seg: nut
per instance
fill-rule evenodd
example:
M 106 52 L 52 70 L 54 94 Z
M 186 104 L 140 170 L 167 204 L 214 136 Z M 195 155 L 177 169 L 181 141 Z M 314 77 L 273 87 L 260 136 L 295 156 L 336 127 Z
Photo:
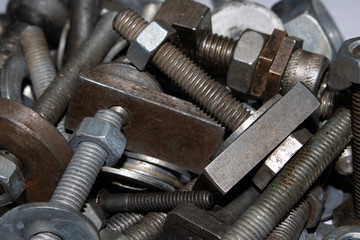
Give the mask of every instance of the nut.
M 137 37 L 130 45 L 127 54 L 128 59 L 140 70 L 144 70 L 146 66 L 160 46 L 170 37 L 176 33 L 175 29 L 174 29 L 166 23 L 161 20 L 154 20 L 147 25 L 140 33 Z
M 358 37 L 359 38 L 355 38 L 345 41 L 341 47 L 336 57 L 337 71 L 340 76 L 354 83 L 359 84 L 360 82 L 360 38 Z
M 99 230 L 104 227 L 105 221 L 105 215 L 101 207 L 92 200 L 90 201 L 85 203 L 82 213 L 92 221 L 98 230 Z
M 310 206 L 311 210 L 310 215 L 308 219 L 306 224 L 306 228 L 311 228 L 315 227 L 318 223 L 321 217 L 326 199 L 326 195 L 324 191 L 320 186 L 316 186 L 313 190 L 312 189 L 306 197 L 306 200 Z
M 249 93 L 251 87 L 252 81 L 256 67 L 258 58 L 264 45 L 267 40 L 267 35 L 254 31 L 250 30 L 246 30 L 239 39 L 235 48 L 233 56 L 228 69 L 227 78 L 227 85 L 231 88 L 237 91 L 244 93 Z
M 312 52 L 326 56 L 329 59 L 333 59 L 343 40 L 339 31 L 328 12 L 321 2 L 317 0 L 311 0 L 307 1 L 282 1 L 275 5 L 272 9 L 282 19 L 285 24 L 285 28 L 289 35 L 290 36 L 294 36 L 305 40 L 304 43 L 303 49 Z
M 70 144 L 75 153 L 77 147 L 80 143 L 85 141 L 90 142 L 96 143 L 102 147 L 107 151 L 108 155 L 106 161 L 106 166 L 111 166 L 115 164 L 121 156 L 125 148 L 126 140 L 120 129 L 113 124 L 107 121 L 101 119 L 88 117 L 82 121 L 77 129 L 73 135 L 72 139 L 70 140 Z
M 4 192 L 0 196 L 0 206 L 3 206 L 9 204 L 18 199 L 18 198 L 25 189 L 25 181 L 20 168 L 17 164 L 6 157 L 0 154 L 0 184 Z

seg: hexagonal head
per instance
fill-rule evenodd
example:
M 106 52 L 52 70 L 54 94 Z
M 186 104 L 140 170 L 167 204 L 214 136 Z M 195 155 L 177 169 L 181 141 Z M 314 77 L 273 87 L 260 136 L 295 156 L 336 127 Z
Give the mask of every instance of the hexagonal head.
M 175 29 L 174 29 L 166 23 L 160 20 L 156 20 L 149 23 L 140 33 L 137 37 L 130 45 L 127 54 L 128 59 L 140 70 L 144 70 L 146 66 L 152 57 L 162 44 L 170 37 L 176 33 Z
M 354 83 L 359 84 L 360 82 L 360 38 L 358 37 L 359 38 L 355 38 L 345 41 L 342 45 L 337 55 L 336 60 L 337 68 L 337 72 L 339 76 Z
M 80 124 L 70 140 L 70 144 L 74 151 L 76 151 L 77 146 L 82 142 L 86 141 L 95 143 L 101 146 L 107 151 L 108 155 L 106 162 L 106 166 L 112 166 L 117 163 L 123 152 L 125 148 L 126 143 L 126 139 L 120 130 L 113 124 L 107 121 L 98 118 L 86 117 Z
M 231 88 L 237 91 L 244 93 L 249 93 L 251 87 L 254 74 L 259 56 L 267 40 L 267 35 L 254 31 L 250 30 L 246 30 L 241 36 L 237 44 L 231 61 L 228 69 L 227 78 L 227 85 Z
M 305 40 L 304 42 L 303 49 L 312 52 L 326 56 L 330 60 L 335 58 L 337 50 L 338 50 L 343 40 L 339 31 L 333 20 L 324 5 L 318 0 L 294 1 L 289 1 L 283 0 L 273 6 L 272 10 L 282 19 L 285 24 L 285 28 L 289 36 L 294 36 Z
M 18 199 L 21 194 L 25 189 L 25 181 L 20 168 L 12 161 L 1 155 L 0 156 L 0 184 L 4 191 L 3 192 L 0 196 L 0 206 L 3 206 L 11 203 Z

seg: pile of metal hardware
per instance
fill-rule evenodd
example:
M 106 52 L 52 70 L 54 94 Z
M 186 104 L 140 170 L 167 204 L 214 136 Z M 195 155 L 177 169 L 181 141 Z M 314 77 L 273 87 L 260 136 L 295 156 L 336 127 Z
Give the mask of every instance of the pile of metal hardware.
M 310 240 L 360 239 L 360 37 L 344 41 L 321 0 L 279 1 L 270 9 L 253 2 L 221 0 L 201 2 L 190 0 L 72 0 L 9 0 L 6 13 L 0 17 L 0 240 L 84 240 L 205 239 L 293 239 Z

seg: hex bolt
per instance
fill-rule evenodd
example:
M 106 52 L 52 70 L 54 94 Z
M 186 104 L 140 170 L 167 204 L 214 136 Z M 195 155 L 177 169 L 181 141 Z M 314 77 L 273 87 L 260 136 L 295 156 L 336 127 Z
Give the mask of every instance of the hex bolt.
M 244 106 L 238 102 L 232 96 L 222 85 L 210 77 L 190 60 L 183 53 L 170 43 L 163 43 L 159 48 L 151 59 L 152 63 L 162 71 L 173 81 L 185 91 L 197 104 L 201 105 L 204 109 L 208 113 L 231 130 L 234 131 L 248 118 L 250 114 Z M 113 29 L 124 37 L 129 42 L 133 41 L 148 24 L 148 23 L 132 10 L 129 9 L 118 13 L 113 22 Z
M 127 240 L 146 240 L 159 239 L 161 235 L 163 230 L 163 226 L 167 215 L 165 213 L 157 212 L 150 212 L 136 224 L 129 228 L 123 233 L 125 235 L 120 239 Z
M 360 219 L 360 38 L 354 38 L 344 42 L 336 56 L 337 71 L 340 76 L 352 82 L 352 123 L 353 139 L 352 143 L 353 163 L 353 171 L 355 191 L 354 194 L 354 207 L 355 213 Z
M 132 194 L 128 193 L 118 194 L 109 194 L 104 196 L 102 200 L 102 206 L 105 211 L 113 212 L 130 211 L 141 211 L 139 212 L 159 211 L 166 212 L 171 210 L 176 207 L 180 203 L 185 202 L 190 203 L 200 208 L 207 209 L 211 207 L 214 201 L 213 197 L 211 193 L 207 191 L 178 191 L 174 192 L 161 192 L 155 193 L 151 192 L 147 193 L 138 193 Z
M 351 128 L 351 115 L 350 111 L 344 108 L 339 108 L 328 121 L 297 153 L 278 174 L 254 203 L 233 225 L 225 234 L 223 239 L 263 239 L 280 223 L 293 207 L 322 173 L 342 151 L 350 141 L 352 137 Z
M 100 110 L 95 114 L 94 118 L 90 118 L 90 122 L 87 129 L 93 128 L 95 132 L 88 133 L 84 138 L 80 139 L 73 156 L 53 194 L 50 203 L 54 203 L 64 207 L 79 211 L 81 210 L 102 166 L 103 166 L 105 162 L 109 160 L 110 153 L 104 146 L 96 141 L 92 141 L 90 138 L 97 134 L 102 134 L 103 126 L 100 126 L 99 130 L 96 130 L 96 124 L 99 124 L 98 120 L 111 125 L 120 132 L 123 121 L 122 117 L 116 112 L 112 110 L 106 109 L 104 110 Z M 124 143 L 125 139 L 123 136 L 116 140 L 121 142 L 123 145 L 116 146 L 124 150 Z M 81 130 L 81 126 L 85 123 L 86 117 L 83 122 L 79 127 L 77 131 Z M 75 134 L 74 134 L 73 138 L 79 137 Z M 87 139 L 88 135 L 90 139 Z
M 74 56 L 70 58 L 62 68 L 58 74 L 35 104 L 33 108 L 38 114 L 51 123 L 54 124 L 59 120 L 67 108 L 69 101 L 76 86 L 76 82 L 79 72 L 82 67 L 95 65 L 101 62 L 103 58 L 116 41 L 118 37 L 113 32 L 110 26 L 111 25 L 111 21 L 115 15 L 112 11 L 100 19 L 93 30 L 85 41 L 81 45 Z
M 309 217 L 310 213 L 310 208 L 309 204 L 305 201 L 302 201 L 297 208 L 291 211 L 291 212 L 281 224 L 274 229 L 266 238 L 266 240 L 297 240 L 299 237 L 305 226 L 306 222 Z
M 48 45 L 46 40 L 45 35 L 42 29 L 36 26 L 29 26 L 21 33 L 21 44 L 25 59 L 27 63 L 36 99 L 38 99 L 42 94 L 56 75 L 56 71 L 55 66 L 50 55 Z
M 106 228 L 122 233 L 123 232 L 127 229 L 135 224 L 144 217 L 144 215 L 137 213 L 132 212 L 130 213 L 124 212 L 126 213 L 118 213 L 106 220 Z

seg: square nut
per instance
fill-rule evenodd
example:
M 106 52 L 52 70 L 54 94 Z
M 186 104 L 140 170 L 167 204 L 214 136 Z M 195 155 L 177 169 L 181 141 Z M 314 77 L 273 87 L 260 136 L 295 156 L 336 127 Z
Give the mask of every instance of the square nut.
M 267 35 L 254 31 L 250 30 L 246 30 L 239 39 L 234 51 L 234 53 L 228 69 L 227 78 L 227 84 L 230 88 L 245 94 L 249 93 L 257 63 L 260 54 L 267 40 Z
M 173 28 L 166 23 L 160 20 L 156 20 L 149 23 L 140 33 L 137 37 L 130 45 L 127 54 L 128 59 L 140 70 L 144 70 L 146 66 L 152 57 L 159 48 L 169 37 L 173 36 L 177 32 Z

